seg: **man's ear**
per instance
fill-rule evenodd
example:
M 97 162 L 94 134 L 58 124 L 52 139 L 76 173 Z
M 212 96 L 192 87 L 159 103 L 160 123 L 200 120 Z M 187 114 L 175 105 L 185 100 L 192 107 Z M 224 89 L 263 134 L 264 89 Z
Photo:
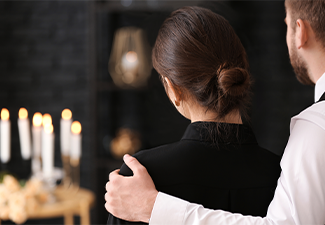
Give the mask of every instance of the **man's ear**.
M 297 27 L 296 25 L 295 39 L 296 47 L 299 49 L 305 45 L 308 39 L 307 24 L 306 24 L 307 22 L 300 19 L 299 18 L 296 22 Z
M 169 97 L 170 97 L 172 101 L 175 101 L 180 102 L 182 100 L 181 95 L 181 94 L 180 90 L 176 89 L 172 84 L 170 80 L 166 77 L 164 78 L 170 91 L 172 92 Z

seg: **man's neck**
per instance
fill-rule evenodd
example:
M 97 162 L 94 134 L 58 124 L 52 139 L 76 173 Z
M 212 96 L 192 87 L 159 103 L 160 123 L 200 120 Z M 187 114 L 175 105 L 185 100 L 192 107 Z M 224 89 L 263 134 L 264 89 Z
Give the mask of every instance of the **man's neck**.
M 310 51 L 306 56 L 309 72 L 310 77 L 312 81 L 316 84 L 316 83 L 322 76 L 325 72 L 325 50 L 321 49 L 317 49 L 316 51 Z
M 323 94 L 325 91 L 325 72 L 324 70 L 324 74 L 317 80 L 315 88 L 314 101 L 317 102 Z
M 308 62 L 309 68 L 309 73 L 311 80 L 315 83 L 314 100 L 316 102 L 317 102 L 325 91 L 325 50 L 319 46 L 320 47 L 316 50 L 315 50 L 309 54 Z

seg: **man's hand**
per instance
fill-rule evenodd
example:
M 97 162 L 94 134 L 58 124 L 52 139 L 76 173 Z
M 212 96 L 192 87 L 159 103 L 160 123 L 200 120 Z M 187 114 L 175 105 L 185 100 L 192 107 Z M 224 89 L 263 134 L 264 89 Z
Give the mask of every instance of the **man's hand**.
M 135 158 L 128 155 L 125 155 L 123 159 L 126 165 L 132 170 L 134 175 L 131 177 L 125 177 L 118 174 L 119 170 L 116 170 L 110 173 L 109 178 L 109 182 L 107 182 L 106 187 L 107 193 L 106 191 L 105 198 L 106 202 L 105 206 L 106 210 L 116 217 L 129 221 L 140 221 L 148 223 L 158 193 L 152 180 L 145 167 L 142 166 Z

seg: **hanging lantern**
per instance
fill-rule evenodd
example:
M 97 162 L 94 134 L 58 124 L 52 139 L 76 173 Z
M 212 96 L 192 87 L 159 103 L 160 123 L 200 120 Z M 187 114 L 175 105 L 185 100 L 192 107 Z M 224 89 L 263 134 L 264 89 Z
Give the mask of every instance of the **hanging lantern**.
M 116 31 L 113 43 L 113 45 L 109 61 L 109 72 L 115 84 L 120 87 L 125 88 L 132 87 L 136 88 L 145 86 L 149 77 L 151 73 L 152 66 L 150 54 L 150 48 L 148 43 L 145 37 L 143 30 L 135 27 L 123 27 Z

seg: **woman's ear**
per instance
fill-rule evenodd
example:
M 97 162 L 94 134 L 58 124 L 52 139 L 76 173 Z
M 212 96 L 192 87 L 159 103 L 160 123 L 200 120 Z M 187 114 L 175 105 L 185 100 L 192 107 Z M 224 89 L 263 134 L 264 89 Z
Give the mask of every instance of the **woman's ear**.
M 168 89 L 169 90 L 167 91 L 171 93 L 168 93 L 170 99 L 171 99 L 171 101 L 175 103 L 176 106 L 179 106 L 180 104 L 181 99 L 182 101 L 181 94 L 180 90 L 179 90 L 175 88 L 167 77 L 164 77 L 165 80 L 167 84 Z

